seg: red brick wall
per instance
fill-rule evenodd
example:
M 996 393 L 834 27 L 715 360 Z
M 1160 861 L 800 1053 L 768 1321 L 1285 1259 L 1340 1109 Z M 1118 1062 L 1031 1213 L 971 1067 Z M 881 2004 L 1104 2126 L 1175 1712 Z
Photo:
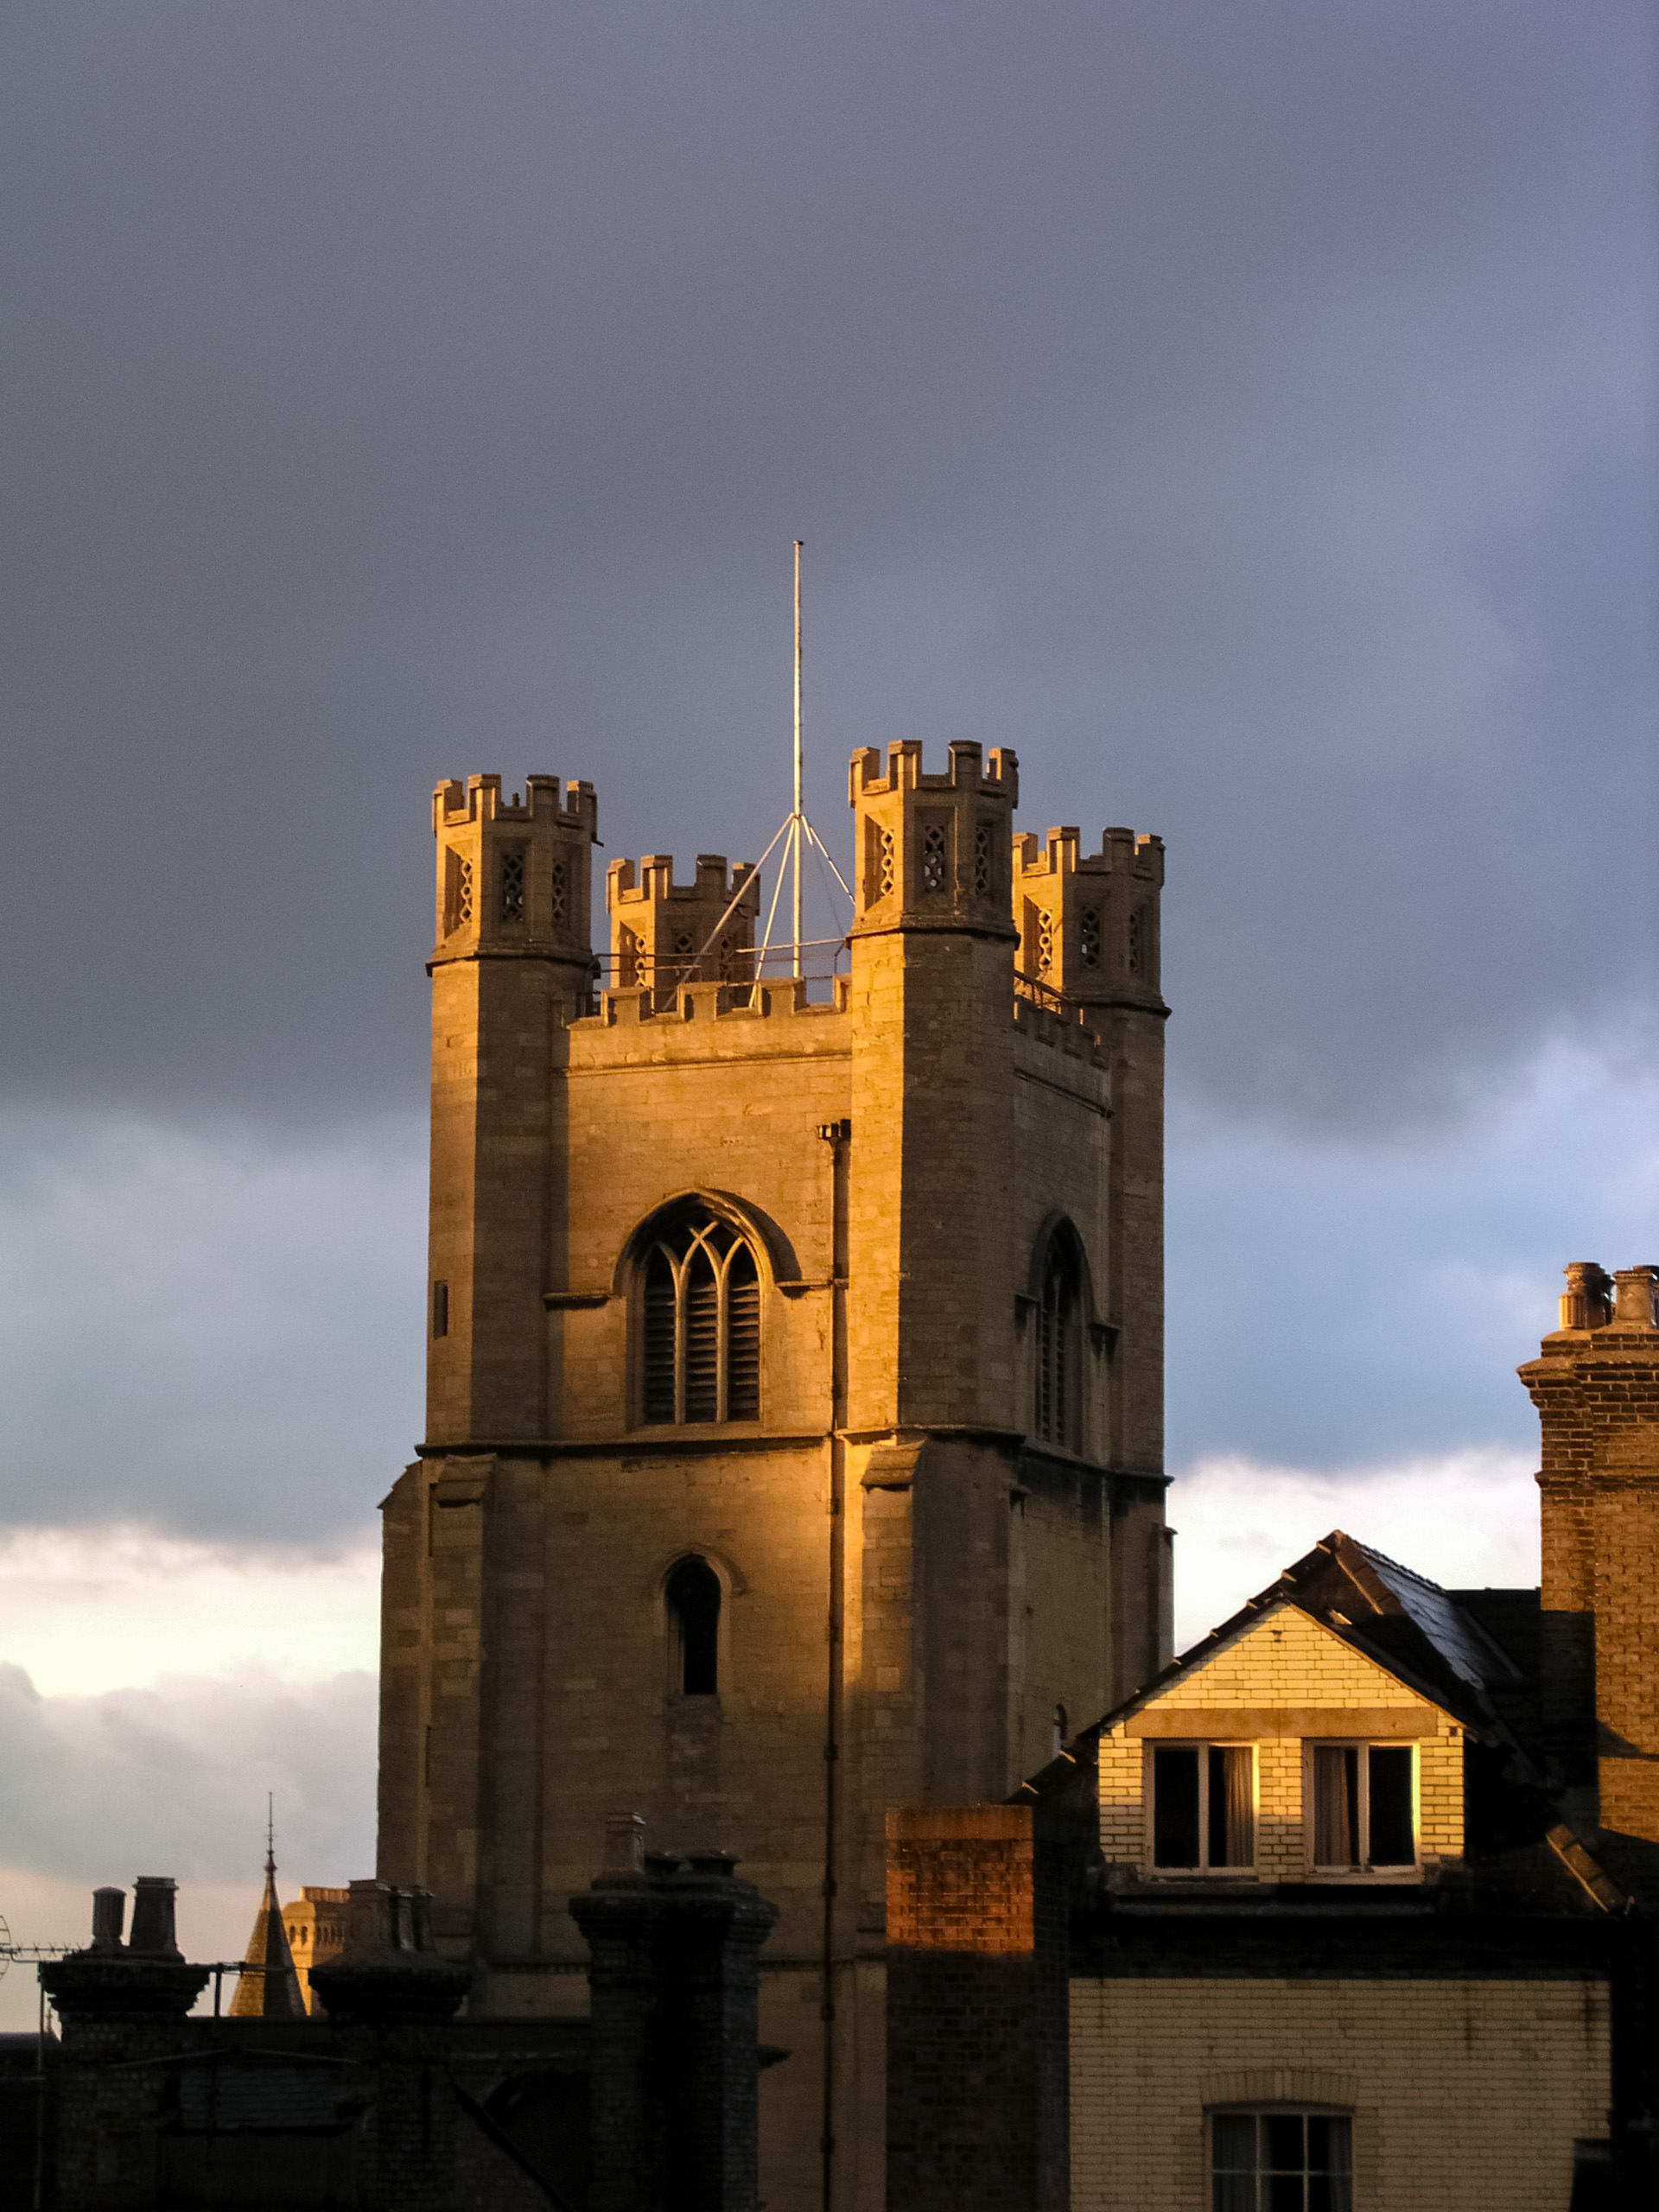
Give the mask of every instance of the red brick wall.
M 1065 1900 L 1061 1849 L 1036 1833 L 1033 1808 L 986 1805 L 893 1809 L 888 1813 L 888 2105 L 887 2204 L 900 2212 L 1065 2212 L 1069 2195 L 1067 2147 Z
M 1611 1321 L 1595 1328 L 1564 1329 L 1544 1339 L 1541 1357 L 1519 1370 L 1541 1417 L 1546 1719 L 1567 1781 L 1597 1791 L 1581 1809 L 1607 1829 L 1633 1840 L 1659 1846 L 1659 1331 L 1649 1319 L 1651 1270 L 1634 1268 L 1618 1276 L 1618 1311 Z

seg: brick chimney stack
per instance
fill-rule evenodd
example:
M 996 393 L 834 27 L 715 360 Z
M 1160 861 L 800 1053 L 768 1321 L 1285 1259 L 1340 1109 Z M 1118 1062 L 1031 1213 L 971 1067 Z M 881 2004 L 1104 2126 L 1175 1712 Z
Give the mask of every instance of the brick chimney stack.
M 1593 1262 L 1569 1266 L 1560 1330 L 1543 1338 L 1540 1357 L 1518 1370 L 1541 1415 L 1545 1721 L 1571 1809 L 1582 1822 L 1635 1845 L 1659 1846 L 1659 1267 L 1620 1269 L 1611 1278 Z M 1649 1854 L 1637 1848 L 1633 1875 Z

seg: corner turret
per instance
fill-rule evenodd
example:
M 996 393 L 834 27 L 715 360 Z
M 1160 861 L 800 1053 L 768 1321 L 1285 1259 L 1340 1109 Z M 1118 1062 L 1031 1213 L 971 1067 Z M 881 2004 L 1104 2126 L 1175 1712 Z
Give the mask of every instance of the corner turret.
M 885 776 L 877 749 L 867 747 L 852 756 L 849 798 L 856 816 L 855 937 L 899 929 L 970 929 L 990 937 L 1008 937 L 1008 855 L 1018 791 L 1018 761 L 1012 750 L 992 749 L 986 773 L 976 743 L 952 742 L 947 774 L 924 775 L 920 741 L 905 741 L 890 745 Z
M 649 989 L 658 1012 L 672 1003 L 679 988 L 702 981 L 747 985 L 752 979 L 753 937 L 760 901 L 760 874 L 753 863 L 737 863 L 728 880 L 726 856 L 699 854 L 693 883 L 675 885 L 672 855 L 646 855 L 639 864 L 639 880 L 632 860 L 615 861 L 607 874 L 607 901 L 611 929 L 611 982 L 617 990 Z
M 438 856 L 434 967 L 459 960 L 514 956 L 568 963 L 580 972 L 583 993 L 592 962 L 590 935 L 591 849 L 596 840 L 597 805 L 592 785 L 573 782 L 562 798 L 560 778 L 546 774 L 526 777 L 524 798 L 503 802 L 500 775 L 480 774 L 440 783 L 433 796 L 433 822 Z
M 1018 969 L 1039 996 L 1050 990 L 1085 1004 L 1160 1007 L 1160 903 L 1164 878 L 1163 840 L 1117 826 L 1103 830 L 1100 853 L 1081 857 L 1077 827 L 1052 827 L 1046 849 L 1030 832 L 1013 840 L 1014 913 L 1020 935 Z

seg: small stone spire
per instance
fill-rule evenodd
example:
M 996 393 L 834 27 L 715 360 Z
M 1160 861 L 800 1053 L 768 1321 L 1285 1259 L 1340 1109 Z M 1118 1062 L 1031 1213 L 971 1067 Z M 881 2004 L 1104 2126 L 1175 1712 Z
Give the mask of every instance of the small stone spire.
M 305 2018 L 308 2011 L 302 1994 L 276 1887 L 274 1847 L 274 1806 L 268 1798 L 268 1832 L 264 1891 L 245 1955 L 244 1967 L 264 1970 L 240 1974 L 229 2011 L 232 2017 Z

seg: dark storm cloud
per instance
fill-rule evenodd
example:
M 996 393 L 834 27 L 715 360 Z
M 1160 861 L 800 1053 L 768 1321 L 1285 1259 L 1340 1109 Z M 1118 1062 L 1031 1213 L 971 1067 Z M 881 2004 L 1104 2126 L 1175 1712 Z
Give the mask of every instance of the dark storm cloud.
M 441 773 L 545 767 L 596 782 L 607 850 L 758 853 L 785 807 L 788 540 L 809 538 L 814 812 L 838 836 L 846 752 L 902 734 L 1012 742 L 1022 755 L 1027 823 L 1131 821 L 1170 840 L 1169 967 L 1180 1077 L 1226 1108 L 1380 1124 L 1445 1107 L 1555 1031 L 1605 1024 L 1643 987 L 1651 938 L 1650 81 L 1642 10 L 1514 4 L 841 7 L 163 5 L 18 10 L 5 29 L 10 262 L 8 720 L 11 1084 L 33 1096 L 322 1115 L 419 1099 L 428 876 L 423 791 Z

